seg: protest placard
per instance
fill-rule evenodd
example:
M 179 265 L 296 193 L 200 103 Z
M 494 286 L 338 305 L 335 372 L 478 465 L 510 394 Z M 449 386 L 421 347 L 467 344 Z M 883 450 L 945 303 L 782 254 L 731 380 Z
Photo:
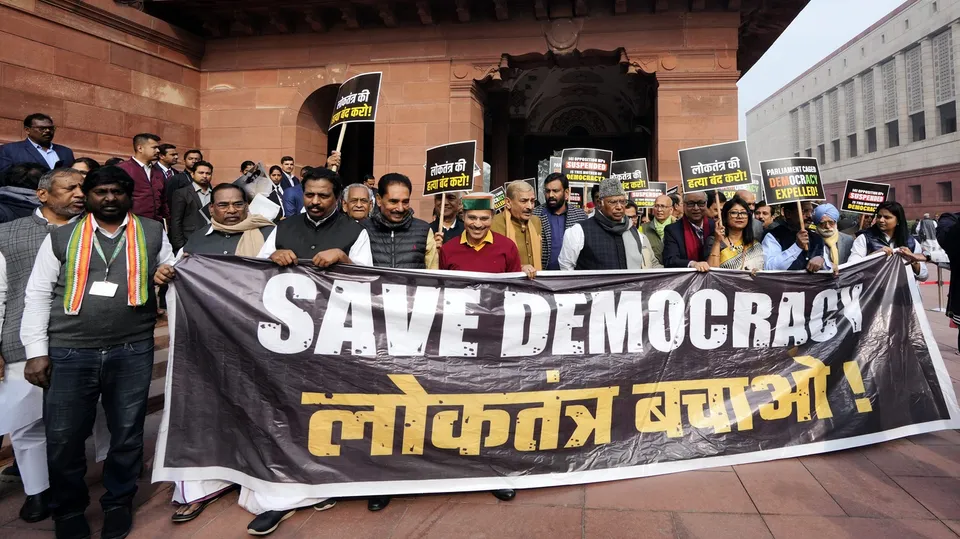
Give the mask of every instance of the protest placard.
M 638 158 L 627 160 L 613 161 L 611 167 L 611 177 L 620 180 L 626 193 L 646 189 L 649 179 L 646 158 Z
M 584 185 L 579 183 L 570 183 L 570 191 L 568 199 L 568 203 L 573 206 L 579 207 L 581 209 L 585 207 L 585 198 L 586 190 Z
M 640 209 L 653 208 L 656 198 L 667 193 L 667 186 L 666 182 L 647 182 L 647 187 L 643 189 L 628 192 L 628 196 Z
M 713 190 L 723 191 L 749 184 L 751 180 L 750 163 L 745 140 L 679 150 L 679 156 L 684 193 L 699 192 Z
M 754 173 L 751 178 L 752 180 L 750 184 L 742 185 L 733 189 L 726 189 L 719 191 L 722 193 L 726 200 L 731 200 L 736 195 L 737 191 L 748 191 L 754 194 L 758 200 L 762 198 L 762 194 L 760 185 L 761 183 L 761 175 Z
M 505 206 L 505 188 L 501 185 L 490 192 L 493 196 L 494 206 L 494 213 L 500 213 Z
M 355 76 L 347 80 L 340 87 L 336 99 L 329 127 L 332 128 L 341 124 L 356 122 L 374 122 L 376 118 L 379 93 L 382 76 L 382 72 L 372 72 Z
M 880 203 L 884 202 L 887 198 L 889 190 L 889 185 L 848 179 L 845 186 L 840 210 L 869 215 L 874 215 Z
M 774 205 L 792 202 L 825 200 L 817 158 L 794 157 L 763 161 L 759 162 L 761 173 L 764 198 L 767 204 Z
M 473 187 L 473 178 L 472 174 L 475 164 L 476 141 L 462 141 L 433 147 L 426 150 L 425 182 L 423 195 L 428 196 L 448 192 L 471 191 Z
M 609 177 L 612 159 L 612 151 L 597 149 L 575 148 L 573 149 L 563 149 L 561 157 L 561 172 L 567 176 L 568 181 L 572 182 L 593 183 L 598 183 Z
M 561 157 L 550 157 L 550 167 L 551 173 L 560 173 L 562 169 L 562 161 Z

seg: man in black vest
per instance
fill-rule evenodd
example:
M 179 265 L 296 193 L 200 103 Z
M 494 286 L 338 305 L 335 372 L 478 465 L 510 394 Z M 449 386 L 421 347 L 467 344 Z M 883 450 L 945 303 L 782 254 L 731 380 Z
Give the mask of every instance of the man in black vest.
M 20 334 L 28 362 L 23 376 L 31 383 L 44 388 L 44 414 L 53 514 L 57 539 L 84 539 L 91 535 L 84 513 L 89 503 L 84 445 L 94 423 L 98 398 L 101 394 L 111 440 L 104 468 L 105 494 L 99 499 L 105 514 L 102 537 L 108 539 L 126 538 L 132 527 L 132 505 L 143 464 L 143 430 L 154 359 L 154 330 L 157 314 L 154 284 L 167 284 L 173 276 L 173 254 L 161 223 L 131 214 L 134 181 L 120 167 L 104 167 L 87 175 L 82 185 L 88 213 L 83 218 L 54 230 L 42 242 L 25 293 L 25 303 Z
M 648 239 L 633 226 L 626 215 L 627 196 L 619 179 L 607 178 L 599 184 L 595 197 L 597 210 L 593 217 L 580 222 L 566 231 L 559 257 L 560 268 L 565 271 L 575 270 L 637 270 L 661 267 L 652 250 Z
M 267 239 L 259 254 L 258 258 L 269 258 L 279 265 L 284 266 L 298 263 L 298 259 L 311 259 L 314 265 L 324 268 L 337 263 L 349 263 L 368 266 L 373 265 L 368 233 L 361 225 L 340 211 L 338 201 L 343 188 L 337 172 L 324 168 L 310 169 L 301 181 L 305 212 L 281 221 Z
M 373 258 L 373 265 L 379 267 L 414 269 L 438 269 L 438 253 L 434 235 L 428 222 L 414 217 L 410 207 L 410 200 L 412 185 L 408 177 L 398 173 L 389 173 L 380 178 L 377 187 L 376 202 L 379 210 L 361 222 L 368 234 Z
M 801 270 L 805 269 L 810 272 L 818 272 L 824 265 L 824 243 L 818 234 L 808 234 L 804 220 L 798 212 L 797 203 L 781 204 L 781 209 L 785 224 L 768 231 L 762 242 L 765 256 L 765 270 Z M 812 212 L 812 204 L 808 202 L 802 202 L 803 217 Z

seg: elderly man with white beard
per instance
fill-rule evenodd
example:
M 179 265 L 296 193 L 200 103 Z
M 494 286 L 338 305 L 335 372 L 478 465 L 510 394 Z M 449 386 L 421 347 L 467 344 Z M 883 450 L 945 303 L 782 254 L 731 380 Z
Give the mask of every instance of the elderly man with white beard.
M 854 240 L 852 236 L 839 232 L 837 225 L 840 216 L 839 212 L 834 205 L 828 203 L 817 206 L 813 213 L 813 220 L 817 228 L 817 233 L 824 241 L 824 269 L 832 270 L 837 275 L 839 266 L 847 262 L 851 253 Z

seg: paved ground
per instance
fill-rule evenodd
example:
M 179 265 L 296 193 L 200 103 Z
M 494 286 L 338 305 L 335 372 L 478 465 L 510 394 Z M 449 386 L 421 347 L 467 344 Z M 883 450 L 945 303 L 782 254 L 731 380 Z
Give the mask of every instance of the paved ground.
M 366 511 L 365 501 L 343 501 L 328 512 L 302 511 L 282 525 L 273 537 L 322 538 L 550 538 L 684 538 L 721 539 L 866 538 L 870 539 L 953 538 L 960 536 L 960 432 L 948 431 L 833 454 L 592 485 L 521 491 L 513 502 L 503 503 L 486 494 L 399 498 L 377 515 Z M 245 527 L 252 517 L 235 505 L 236 493 L 210 506 L 196 521 L 182 525 L 171 524 L 170 487 L 142 481 L 136 502 L 139 507 L 132 538 L 246 538 Z M 16 519 L 22 496 L 8 487 L 0 486 L 0 539 L 52 538 L 50 520 L 31 526 Z M 930 312 L 929 317 L 955 386 L 960 388 L 960 356 L 955 352 L 957 330 L 949 328 L 944 315 Z M 99 481 L 100 465 L 91 465 L 89 477 L 94 501 L 104 491 Z M 936 286 L 922 286 L 925 304 L 936 307 Z M 96 502 L 87 513 L 93 526 L 98 529 L 102 519 Z M 159 413 L 148 418 L 147 432 L 156 434 Z M 152 461 L 154 439 L 146 450 Z

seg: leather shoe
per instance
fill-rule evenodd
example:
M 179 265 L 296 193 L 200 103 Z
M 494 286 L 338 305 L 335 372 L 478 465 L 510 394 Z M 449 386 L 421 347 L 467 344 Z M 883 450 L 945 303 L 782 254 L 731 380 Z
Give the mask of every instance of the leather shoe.
M 284 511 L 267 511 L 259 515 L 248 525 L 247 530 L 248 534 L 258 536 L 268 535 L 276 530 L 284 520 L 291 518 L 296 513 L 296 509 Z
M 78 513 L 73 515 L 54 519 L 56 539 L 90 539 L 90 530 L 89 525 L 83 513 Z
M 515 490 L 511 489 L 501 489 L 492 491 L 492 494 L 498 499 L 502 501 L 510 501 L 514 499 L 516 495 Z
M 383 496 L 379 497 L 374 497 L 368 498 L 368 510 L 374 512 L 379 511 L 387 507 L 390 502 L 391 497 L 387 496 Z
M 19 515 L 20 519 L 28 523 L 35 523 L 46 519 L 50 514 L 49 506 L 50 498 L 50 492 L 49 489 L 39 494 L 27 496 L 20 510 Z
M 109 508 L 105 512 L 104 526 L 102 532 L 101 539 L 123 539 L 128 536 L 132 528 L 132 507 L 123 505 Z

